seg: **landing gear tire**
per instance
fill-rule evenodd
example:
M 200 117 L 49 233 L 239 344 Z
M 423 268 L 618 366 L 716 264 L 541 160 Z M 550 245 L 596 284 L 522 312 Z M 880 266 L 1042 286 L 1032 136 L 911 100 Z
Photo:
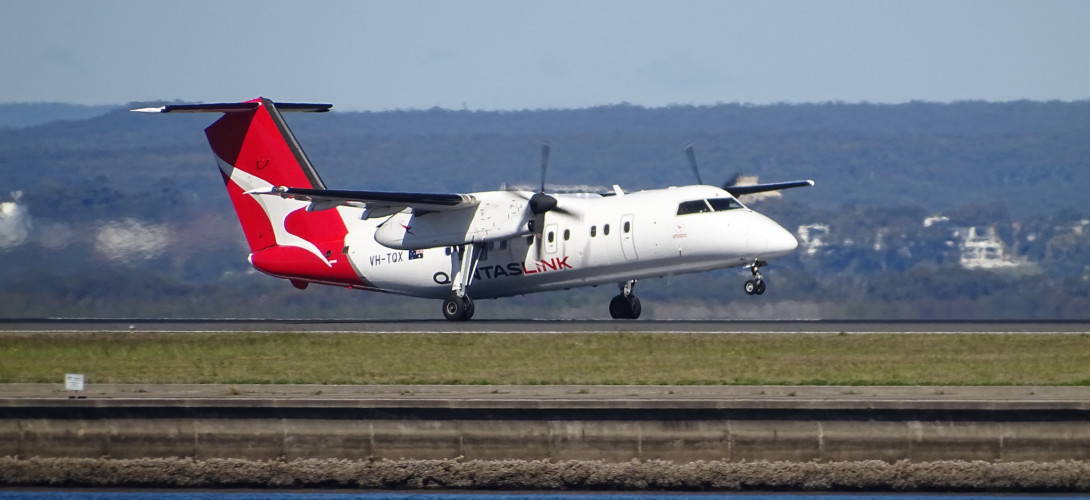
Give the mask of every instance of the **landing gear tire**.
M 642 311 L 642 307 L 639 297 L 632 295 L 627 298 L 628 306 L 629 319 L 638 319 Z
M 465 321 L 471 319 L 475 311 L 475 307 L 471 299 L 467 296 L 461 297 L 453 296 L 444 300 L 442 307 L 443 313 L 445 318 L 450 321 Z
M 610 301 L 609 308 L 610 315 L 614 319 L 620 319 L 625 318 L 625 311 L 627 306 L 627 302 L 623 295 L 617 295 Z
M 621 294 L 614 297 L 611 301 L 609 306 L 610 314 L 613 319 L 638 319 L 642 311 L 642 306 L 639 298 L 635 295 L 631 295 L 627 297 Z
M 744 287 L 745 292 L 749 295 L 762 295 L 766 289 L 766 285 L 763 279 L 757 278 L 759 279 L 746 280 Z

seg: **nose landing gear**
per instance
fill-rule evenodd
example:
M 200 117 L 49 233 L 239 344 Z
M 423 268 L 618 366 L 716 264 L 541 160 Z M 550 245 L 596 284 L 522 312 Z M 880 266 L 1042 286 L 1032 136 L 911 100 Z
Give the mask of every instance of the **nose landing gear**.
M 767 262 L 758 260 L 746 267 L 750 269 L 754 278 L 746 281 L 744 285 L 745 292 L 749 295 L 762 295 L 766 289 L 766 285 L 760 272 L 759 271 L 760 267 L 767 265 Z

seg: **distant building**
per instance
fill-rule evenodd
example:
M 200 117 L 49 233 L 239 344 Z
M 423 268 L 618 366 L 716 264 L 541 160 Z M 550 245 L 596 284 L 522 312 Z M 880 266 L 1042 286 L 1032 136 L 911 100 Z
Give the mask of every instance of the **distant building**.
M 799 226 L 797 230 L 798 239 L 801 246 L 805 248 L 804 253 L 807 255 L 815 255 L 819 250 L 828 245 L 824 238 L 828 237 L 830 230 L 829 226 L 825 224 L 810 224 Z
M 958 246 L 960 253 L 959 263 L 964 269 L 990 269 L 1014 267 L 1026 264 L 1022 261 L 1008 254 L 1002 241 L 998 236 L 994 226 L 989 226 L 982 231 L 975 227 L 959 228 L 954 233 L 955 238 L 960 238 Z

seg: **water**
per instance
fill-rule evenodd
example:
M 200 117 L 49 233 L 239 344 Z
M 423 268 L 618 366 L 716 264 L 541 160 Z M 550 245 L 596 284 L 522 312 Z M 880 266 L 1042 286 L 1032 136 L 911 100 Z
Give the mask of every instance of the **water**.
M 263 499 L 286 500 L 651 500 L 659 498 L 670 500 L 864 500 L 868 499 L 899 500 L 1023 500 L 1090 499 L 1088 495 L 988 495 L 966 494 L 953 495 L 945 494 L 926 495 L 916 494 L 696 494 L 692 493 L 678 494 L 658 492 L 644 493 L 603 493 L 589 494 L 519 493 L 302 493 L 266 492 L 113 492 L 60 491 L 0 491 L 0 500 L 208 500 L 224 498 L 231 500 L 258 500 Z

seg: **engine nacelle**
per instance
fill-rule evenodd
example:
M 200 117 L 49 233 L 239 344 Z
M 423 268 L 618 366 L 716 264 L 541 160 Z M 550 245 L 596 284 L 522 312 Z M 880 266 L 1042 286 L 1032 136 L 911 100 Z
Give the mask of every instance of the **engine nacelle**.
M 475 194 L 481 200 L 477 206 L 456 210 L 413 213 L 410 209 L 394 215 L 383 223 L 375 233 L 375 240 L 380 244 L 391 249 L 408 250 L 460 245 L 468 243 L 504 240 L 529 234 L 528 223 L 532 217 L 527 201 L 529 195 L 522 197 L 513 192 L 490 192 Z

